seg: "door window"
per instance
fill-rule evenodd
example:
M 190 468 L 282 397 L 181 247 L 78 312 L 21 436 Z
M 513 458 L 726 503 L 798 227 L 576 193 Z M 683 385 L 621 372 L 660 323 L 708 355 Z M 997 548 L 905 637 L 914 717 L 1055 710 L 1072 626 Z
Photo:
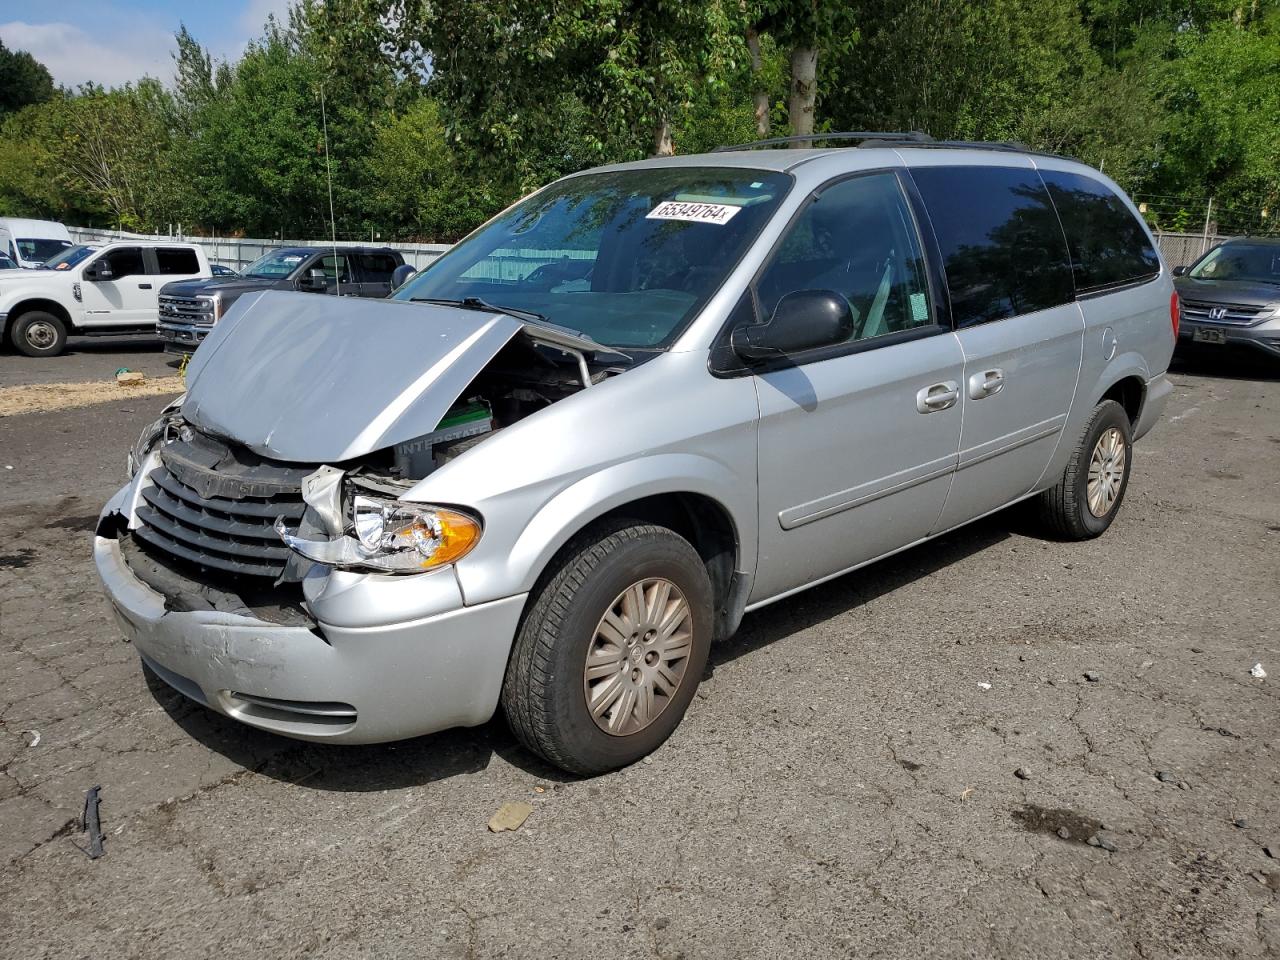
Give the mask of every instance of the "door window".
M 919 167 L 911 172 L 925 202 L 942 255 L 950 296 L 953 318 L 957 326 L 964 327 L 1054 307 L 1075 299 L 1068 250 L 1053 204 L 1035 169 L 976 166 L 972 167 Z
M 177 275 L 199 274 L 200 270 L 198 258 L 194 250 L 188 248 L 172 247 L 158 247 L 155 251 L 160 274 Z
M 389 254 L 358 254 L 355 258 L 362 275 L 362 281 L 372 283 L 390 283 L 392 274 L 398 265 L 394 257 Z
M 345 255 L 328 255 L 321 258 L 320 265 L 324 272 L 326 279 L 331 283 L 335 281 L 342 284 L 352 283 L 353 279 L 348 259 Z
M 1152 278 L 1160 272 L 1160 262 L 1146 231 L 1119 197 L 1100 181 L 1084 175 L 1045 170 L 1041 173 L 1058 212 L 1070 248 L 1077 291 L 1089 292 Z
M 885 172 L 851 178 L 824 189 L 799 215 L 756 285 L 762 318 L 769 318 L 783 296 L 799 290 L 831 290 L 848 300 L 854 319 L 851 341 L 863 340 L 932 324 L 925 267 L 914 223 L 896 174 Z
M 143 256 L 142 249 L 138 247 L 125 247 L 113 249 L 95 262 L 109 265 L 112 275 L 111 279 L 115 280 L 134 275 L 141 275 L 146 273 Z

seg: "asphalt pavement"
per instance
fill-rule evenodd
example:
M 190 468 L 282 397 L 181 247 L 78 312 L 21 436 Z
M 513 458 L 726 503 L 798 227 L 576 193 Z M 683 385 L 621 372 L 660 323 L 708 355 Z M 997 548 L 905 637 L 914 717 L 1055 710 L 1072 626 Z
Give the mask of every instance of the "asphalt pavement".
M 163 352 L 162 341 L 154 337 L 134 337 L 102 338 L 70 337 L 65 353 L 56 357 L 32 358 L 19 354 L 11 348 L 0 347 L 0 388 L 19 385 L 110 380 L 121 367 L 142 372 L 149 378 L 175 375 L 180 358 Z
M 1018 510 L 1004 513 L 748 616 L 739 634 L 713 651 L 710 674 L 677 734 L 648 761 L 590 781 L 567 778 L 524 754 L 498 719 L 488 725 L 385 746 L 340 748 L 301 744 L 250 730 L 198 708 L 144 674 L 110 618 L 88 556 L 96 511 L 122 479 L 125 450 L 162 402 L 156 398 L 1 419 L 0 523 L 0 957 L 527 957 L 1006 957 L 1173 958 L 1262 957 L 1280 953 L 1280 720 L 1280 369 L 1231 359 L 1179 365 L 1166 419 L 1136 447 L 1133 477 L 1117 523 L 1099 540 L 1071 545 L 1041 538 Z M 86 789 L 100 784 L 106 856 L 90 861 L 77 823 Z M 506 801 L 528 801 L 534 812 L 517 832 L 490 834 L 485 824 Z M 25 358 L 1 356 L 0 384 L 28 376 Z M 88 370 L 116 355 L 96 348 L 65 359 Z

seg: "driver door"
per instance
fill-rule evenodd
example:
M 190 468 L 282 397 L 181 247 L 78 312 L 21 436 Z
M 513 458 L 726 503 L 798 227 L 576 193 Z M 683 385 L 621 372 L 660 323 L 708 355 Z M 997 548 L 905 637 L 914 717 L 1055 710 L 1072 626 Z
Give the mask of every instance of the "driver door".
M 156 277 L 148 275 L 142 247 L 116 247 L 94 258 L 82 271 L 80 285 L 80 297 L 82 309 L 79 325 L 86 327 L 103 326 L 143 326 L 156 323 Z M 102 276 L 104 266 L 109 271 L 110 277 Z M 89 279 L 98 274 L 100 279 Z
M 916 223 L 896 172 L 881 171 L 843 179 L 821 188 L 797 217 L 755 285 L 760 318 L 768 318 L 781 297 L 798 290 L 830 290 L 842 295 L 851 305 L 855 326 L 848 342 L 792 356 L 754 374 L 760 410 L 758 457 L 760 552 L 750 602 L 769 600 L 926 537 L 941 513 L 954 472 L 960 437 L 959 387 L 964 369 L 964 352 L 934 303 Z

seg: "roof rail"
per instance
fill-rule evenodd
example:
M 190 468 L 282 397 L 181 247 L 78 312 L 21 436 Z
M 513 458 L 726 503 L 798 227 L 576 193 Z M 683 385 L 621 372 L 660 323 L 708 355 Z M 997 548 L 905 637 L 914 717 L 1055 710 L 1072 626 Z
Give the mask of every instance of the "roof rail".
M 727 152 L 765 147 L 779 146 L 802 142 L 838 141 L 844 140 L 908 142 L 915 143 L 930 143 L 934 142 L 932 137 L 920 131 L 894 132 L 861 131 L 788 136 L 765 139 L 744 143 L 716 147 L 712 152 Z
M 719 146 L 710 152 L 716 153 L 786 145 L 797 143 L 832 141 L 855 141 L 854 147 L 873 147 L 889 145 L 899 145 L 918 148 L 967 149 L 1023 153 L 1031 155 L 1071 159 L 1062 155 L 1040 151 L 1020 142 L 1006 141 L 937 140 L 922 131 L 894 132 L 855 131 L 779 137 L 739 144 Z

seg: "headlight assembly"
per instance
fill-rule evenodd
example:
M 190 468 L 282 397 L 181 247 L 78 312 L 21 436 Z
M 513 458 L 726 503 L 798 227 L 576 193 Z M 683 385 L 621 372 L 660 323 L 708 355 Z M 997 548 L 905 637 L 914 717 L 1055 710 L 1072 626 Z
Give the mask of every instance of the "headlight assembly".
M 145 427 L 129 452 L 127 459 L 128 478 L 132 479 L 149 454 L 158 446 L 176 439 L 184 425 L 179 411 L 185 394 L 165 407 L 160 417 Z
M 316 562 L 344 569 L 360 569 L 393 573 L 417 573 L 454 563 L 468 553 L 479 540 L 482 528 L 476 519 L 464 513 L 441 507 L 356 495 L 351 500 L 349 529 L 355 534 L 327 540 L 307 540 L 285 526 L 283 518 L 276 519 L 275 529 L 282 541 L 299 554 Z

